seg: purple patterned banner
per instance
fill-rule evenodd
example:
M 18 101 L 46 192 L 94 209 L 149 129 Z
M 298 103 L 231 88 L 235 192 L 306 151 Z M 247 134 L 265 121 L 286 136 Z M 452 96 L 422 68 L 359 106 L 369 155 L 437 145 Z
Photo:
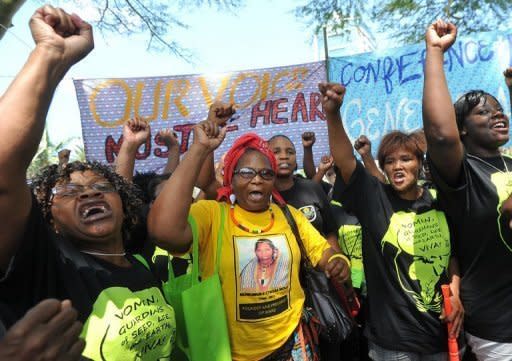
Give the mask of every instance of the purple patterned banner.
M 266 139 L 276 134 L 286 134 L 295 143 L 299 165 L 302 161 L 301 134 L 305 131 L 315 131 L 317 140 L 314 150 L 317 160 L 323 155 L 328 153 L 327 131 L 324 117 L 322 113 L 317 83 L 326 79 L 324 61 L 306 64 L 219 74 L 214 76 L 198 75 L 112 79 L 83 79 L 74 81 L 81 115 L 82 129 L 87 159 L 110 163 L 115 162 L 122 140 L 122 129 L 125 122 L 135 115 L 140 116 L 150 122 L 152 135 L 146 144 L 140 147 L 137 154 L 136 169 L 140 171 L 160 170 L 164 167 L 168 151 L 163 143 L 155 137 L 158 131 L 165 128 L 172 128 L 178 135 L 181 146 L 181 153 L 185 152 L 192 141 L 192 126 L 206 118 L 209 106 L 215 100 L 236 104 L 239 118 L 229 125 L 229 131 L 226 139 L 216 153 L 217 158 L 227 150 L 238 136 L 248 132 L 255 132 Z

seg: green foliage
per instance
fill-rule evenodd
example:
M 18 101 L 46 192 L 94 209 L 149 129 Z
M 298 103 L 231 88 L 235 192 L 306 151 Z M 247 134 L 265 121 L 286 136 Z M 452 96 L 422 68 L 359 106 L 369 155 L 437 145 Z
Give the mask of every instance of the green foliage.
M 168 51 L 186 60 L 190 60 L 191 54 L 175 38 L 174 29 L 179 28 L 188 28 L 187 24 L 182 21 L 179 15 L 185 9 L 199 8 L 205 6 L 216 6 L 218 10 L 229 11 L 239 6 L 243 0 L 181 0 L 173 2 L 165 0 L 121 0 L 112 2 L 107 0 L 91 0 L 97 5 L 100 16 L 98 21 L 94 24 L 100 31 L 115 32 L 122 34 L 144 33 L 148 35 L 148 50 Z
M 299 19 L 304 19 L 308 25 L 313 26 L 315 33 L 319 33 L 323 27 L 327 24 L 329 28 L 341 34 L 346 34 L 348 31 L 347 27 L 349 24 L 356 25 L 363 24 L 362 20 L 368 12 L 367 2 L 358 0 L 342 0 L 338 1 L 320 0 L 310 0 L 306 5 L 296 8 L 295 13 Z
M 43 168 L 49 165 L 59 163 L 58 156 L 59 151 L 66 148 L 71 150 L 70 161 L 78 160 L 85 161 L 85 151 L 82 143 L 78 143 L 78 138 L 70 138 L 58 143 L 53 143 L 50 138 L 46 129 L 45 129 L 37 152 L 27 170 L 27 178 L 32 178 Z
M 356 26 L 362 24 L 374 29 L 378 32 L 384 32 L 397 41 L 403 43 L 411 43 L 421 41 L 429 24 L 440 18 L 446 19 L 456 24 L 459 30 L 459 34 L 467 34 L 508 28 L 508 18 L 512 9 L 512 0 L 396 0 L 370 1 L 350 1 L 312 0 L 302 7 L 298 8 L 296 12 L 299 17 L 304 18 L 309 24 L 313 25 L 316 33 L 326 24 L 345 31 L 348 24 Z M 335 14 L 339 14 L 339 18 L 356 18 L 346 21 L 338 21 Z
M 158 0 L 90 0 L 91 4 L 95 5 L 98 12 L 98 20 L 92 24 L 102 32 L 113 32 L 126 35 L 143 33 L 148 35 L 148 49 L 167 51 L 186 60 L 190 60 L 191 55 L 175 38 L 174 30 L 178 28 L 187 28 L 187 25 L 179 18 L 184 9 L 199 8 L 203 6 L 217 7 L 218 11 L 230 11 L 242 5 L 243 0 L 180 0 L 176 1 Z M 0 40 L 7 27 L 11 26 L 11 18 L 26 0 L 0 0 L 0 36 Z M 75 5 L 83 6 L 83 0 L 72 0 Z M 61 0 L 60 4 L 53 1 L 54 6 L 66 5 L 65 1 Z M 48 1 L 39 0 L 42 5 Z
M 0 0 L 0 38 L 1 40 L 6 31 L 6 29 L 12 26 L 11 20 L 14 15 L 17 11 L 23 4 L 27 0 Z

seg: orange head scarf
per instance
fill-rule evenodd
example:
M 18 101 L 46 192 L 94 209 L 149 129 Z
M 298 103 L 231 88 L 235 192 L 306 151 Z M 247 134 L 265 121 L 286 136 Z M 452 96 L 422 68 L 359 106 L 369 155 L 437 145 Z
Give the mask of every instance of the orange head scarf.
M 229 200 L 229 196 L 233 193 L 232 184 L 232 180 L 235 168 L 240 158 L 249 150 L 254 150 L 259 152 L 265 156 L 270 162 L 272 170 L 277 173 L 277 162 L 273 153 L 270 149 L 267 142 L 256 134 L 254 133 L 247 133 L 237 139 L 227 153 L 224 160 L 224 164 L 223 187 L 217 190 L 218 195 L 217 198 L 218 201 L 225 201 Z M 280 194 L 273 188 L 272 195 L 275 202 L 279 205 L 284 205 L 285 202 Z

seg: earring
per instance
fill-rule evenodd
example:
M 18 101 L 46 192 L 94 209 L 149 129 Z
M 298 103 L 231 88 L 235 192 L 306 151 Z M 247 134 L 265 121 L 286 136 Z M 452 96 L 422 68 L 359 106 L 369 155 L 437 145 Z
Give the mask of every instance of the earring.
M 235 193 L 234 195 L 233 193 L 229 195 L 229 199 L 231 204 L 234 205 L 236 200 L 236 198 Z
M 270 205 L 273 201 L 273 198 L 271 193 L 269 201 Z

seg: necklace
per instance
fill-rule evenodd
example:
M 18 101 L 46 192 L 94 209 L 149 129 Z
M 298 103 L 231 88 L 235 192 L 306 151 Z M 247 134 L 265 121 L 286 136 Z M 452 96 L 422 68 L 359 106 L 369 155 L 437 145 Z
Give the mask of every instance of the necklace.
M 239 228 L 246 232 L 254 234 L 259 234 L 264 233 L 271 229 L 273 227 L 275 218 L 272 208 L 273 207 L 269 207 L 270 217 L 271 217 L 269 225 L 263 228 L 259 229 L 251 229 L 246 226 L 242 224 L 235 218 L 234 209 L 234 205 L 230 205 L 230 217 L 234 224 Z
M 268 267 L 262 266 L 261 274 L 261 278 L 260 283 L 261 281 L 261 286 L 265 286 L 267 284 L 265 284 L 267 280 L 266 275 L 267 268 Z
M 107 253 L 91 251 L 81 250 L 79 250 L 83 253 L 90 254 L 88 255 L 103 256 L 125 256 L 126 254 L 126 252 L 118 253 Z
M 505 160 L 501 154 L 500 153 L 500 157 L 503 163 L 505 170 L 505 171 L 484 160 L 481 158 L 474 155 L 468 153 L 467 155 L 471 158 L 472 158 L 479 161 L 484 164 L 485 164 L 494 169 L 502 173 L 509 172 L 509 170 Z

